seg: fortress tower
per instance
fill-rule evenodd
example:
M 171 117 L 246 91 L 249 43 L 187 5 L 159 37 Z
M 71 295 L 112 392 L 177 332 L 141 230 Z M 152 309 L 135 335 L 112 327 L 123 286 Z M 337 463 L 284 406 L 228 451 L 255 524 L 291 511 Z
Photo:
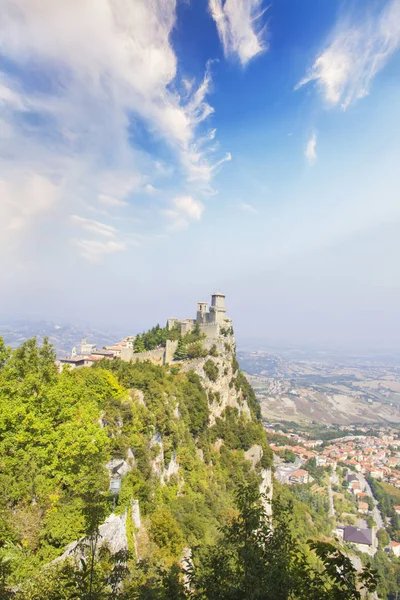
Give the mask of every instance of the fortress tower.
M 207 302 L 202 301 L 197 303 L 197 308 L 196 319 L 188 319 L 182 320 L 174 318 L 168 319 L 167 326 L 169 330 L 179 326 L 181 335 L 184 335 L 189 332 L 197 325 L 200 327 L 201 332 L 205 334 L 208 339 L 217 339 L 220 335 L 222 327 L 225 330 L 231 326 L 232 322 L 230 318 L 226 316 L 225 299 L 225 294 L 220 292 L 212 294 L 210 307 Z
M 225 299 L 225 295 L 222 293 L 212 293 L 212 298 L 209 315 L 209 322 L 214 323 L 221 325 L 223 324 L 226 316 Z
M 208 303 L 204 302 L 198 302 L 197 309 L 196 321 L 199 325 L 207 323 L 208 317 Z

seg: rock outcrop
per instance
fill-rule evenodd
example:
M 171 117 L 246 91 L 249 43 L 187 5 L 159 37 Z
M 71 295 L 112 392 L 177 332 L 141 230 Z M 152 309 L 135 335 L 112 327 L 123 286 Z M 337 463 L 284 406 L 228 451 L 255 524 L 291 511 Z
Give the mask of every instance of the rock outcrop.
M 237 408 L 240 413 L 244 413 L 250 418 L 250 410 L 246 402 L 243 401 L 242 392 L 237 390 L 235 386 L 235 378 L 238 372 L 236 357 L 236 344 L 233 335 L 227 335 L 227 336 L 212 340 L 205 340 L 203 343 L 204 348 L 212 353 L 204 357 L 191 360 L 187 360 L 181 363 L 181 371 L 186 372 L 192 370 L 201 378 L 203 386 L 207 392 L 209 400 L 210 416 L 209 426 L 212 426 L 218 417 L 220 417 L 227 407 Z M 217 367 L 218 371 L 215 381 L 207 375 L 207 368 L 205 365 L 209 360 Z

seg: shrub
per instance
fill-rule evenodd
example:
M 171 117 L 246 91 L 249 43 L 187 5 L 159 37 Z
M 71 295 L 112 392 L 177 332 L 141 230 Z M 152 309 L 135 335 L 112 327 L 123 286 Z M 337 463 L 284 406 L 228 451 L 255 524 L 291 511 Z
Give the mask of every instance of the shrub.
M 191 359 L 203 357 L 207 355 L 207 352 L 203 347 L 200 341 L 197 341 L 192 343 L 188 345 L 186 352 L 187 356 L 187 358 Z
M 236 355 L 235 355 L 232 360 L 232 365 L 231 363 L 233 373 L 235 373 L 237 372 L 239 368 L 239 364 L 237 360 Z
M 205 373 L 210 380 L 214 382 L 217 380 L 219 372 L 218 366 L 215 363 L 215 362 L 210 359 L 205 362 L 203 369 Z
M 210 356 L 217 357 L 218 355 L 217 347 L 216 344 L 213 344 L 209 352 Z

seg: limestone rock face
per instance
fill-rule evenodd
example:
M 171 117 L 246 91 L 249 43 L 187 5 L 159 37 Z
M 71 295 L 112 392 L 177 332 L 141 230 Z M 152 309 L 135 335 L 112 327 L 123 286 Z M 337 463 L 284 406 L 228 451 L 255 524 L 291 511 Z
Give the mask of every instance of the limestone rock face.
M 238 375 L 236 357 L 236 344 L 232 334 L 215 339 L 206 339 L 201 343 L 208 352 L 206 357 L 190 360 L 186 360 L 179 363 L 181 372 L 194 371 L 200 378 L 208 397 L 210 415 L 209 420 L 209 427 L 214 425 L 217 418 L 221 417 L 227 407 L 236 408 L 239 412 L 251 419 L 251 412 L 241 391 L 236 389 L 235 382 Z M 133 500 L 130 509 L 124 515 L 118 516 L 111 514 L 100 527 L 101 543 L 107 543 L 111 551 L 127 550 L 128 546 L 126 528 L 128 514 L 134 527 L 133 539 L 137 558 L 139 533 L 143 528 L 138 500 Z M 150 441 L 149 445 L 152 450 L 151 468 L 155 476 L 159 478 L 161 485 L 165 485 L 173 475 L 179 475 L 179 459 L 174 451 L 168 465 L 165 467 L 165 460 L 163 438 L 159 432 L 155 432 Z M 268 516 L 272 514 L 270 501 L 272 497 L 272 476 L 271 469 L 264 469 L 259 471 L 259 464 L 264 452 L 259 444 L 255 444 L 245 452 L 245 457 L 251 464 L 251 468 L 260 473 L 261 478 L 260 487 L 260 492 L 263 496 L 263 505 Z M 133 451 L 129 448 L 125 459 L 114 459 L 107 464 L 110 474 L 117 474 L 123 477 L 135 466 L 135 459 Z M 70 545 L 58 560 L 62 560 L 72 555 L 78 555 L 81 540 Z M 218 371 L 216 377 L 210 378 L 205 367 L 207 361 L 211 361 Z M 141 405 L 145 405 L 145 398 L 143 392 L 136 389 L 133 394 Z M 223 444 L 223 440 L 219 439 L 214 444 L 214 450 L 219 450 Z M 174 417 L 180 419 L 179 404 L 174 409 Z M 203 461 L 203 450 L 197 449 L 198 454 Z
M 127 514 L 126 512 L 122 515 L 118 516 L 112 513 L 99 528 L 101 539 L 101 543 L 106 543 L 113 554 L 121 550 L 128 550 L 128 545 L 126 533 L 126 524 Z
M 128 449 L 132 452 L 132 457 L 128 456 L 128 461 L 121 459 L 113 459 L 107 463 L 106 467 L 110 472 L 110 474 L 123 476 L 127 474 L 128 472 L 132 470 L 132 464 L 134 463 L 134 459 L 133 454 L 131 449 Z
M 212 426 L 215 422 L 217 418 L 221 416 L 226 407 L 233 407 L 250 417 L 250 411 L 247 403 L 243 400 L 241 390 L 237 391 L 234 384 L 235 377 L 237 376 L 237 370 L 234 370 L 234 362 L 236 346 L 235 340 L 232 334 L 218 339 L 208 340 L 203 341 L 203 347 L 209 351 L 215 345 L 216 356 L 209 355 L 203 358 L 196 359 L 185 361 L 181 364 L 181 371 L 186 372 L 192 370 L 198 374 L 207 393 L 209 398 L 210 418 L 209 425 Z M 214 382 L 207 375 L 204 369 L 204 365 L 210 360 L 218 367 L 218 376 Z
M 245 458 L 252 463 L 252 468 L 254 469 L 256 465 L 261 459 L 263 455 L 263 451 L 261 446 L 257 444 L 255 444 L 245 452 Z
M 127 552 L 128 546 L 126 531 L 126 524 L 127 514 L 126 512 L 122 515 L 118 516 L 112 513 L 99 528 L 99 532 L 100 538 L 98 544 L 100 546 L 106 544 L 112 553 L 114 554 L 122 550 Z M 64 553 L 53 562 L 60 562 L 70 557 L 74 557 L 79 558 L 82 554 L 82 547 L 86 540 L 82 539 L 71 543 L 66 549 Z
M 262 503 L 267 516 L 272 516 L 272 509 L 271 504 L 273 492 L 273 488 L 272 473 L 271 469 L 262 469 L 260 474 L 261 480 L 259 487 L 259 490 L 262 497 Z M 263 455 L 263 450 L 261 446 L 257 444 L 255 444 L 245 452 L 245 458 L 252 463 L 252 470 L 254 470 L 261 459 Z
M 261 481 L 259 489 L 260 489 L 260 494 L 262 494 L 262 500 L 263 506 L 265 511 L 268 516 L 272 516 L 272 510 L 271 503 L 273 491 L 272 474 L 271 469 L 263 469 L 261 472 L 262 481 Z
M 175 452 L 173 452 L 172 457 L 168 465 L 164 470 L 163 474 L 163 478 L 164 482 L 165 480 L 169 481 L 170 477 L 173 475 L 178 474 L 179 470 L 179 465 L 176 460 L 177 456 Z
M 153 436 L 150 442 L 150 448 L 158 448 L 158 452 L 154 459 L 151 462 L 151 466 L 153 471 L 156 475 L 162 479 L 163 474 L 164 470 L 164 450 L 161 433 L 157 432 Z

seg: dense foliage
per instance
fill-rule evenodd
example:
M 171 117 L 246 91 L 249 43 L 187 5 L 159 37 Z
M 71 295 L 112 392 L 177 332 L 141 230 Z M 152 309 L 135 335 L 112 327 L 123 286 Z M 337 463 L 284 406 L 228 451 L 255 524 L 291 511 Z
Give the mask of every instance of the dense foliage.
M 292 504 L 281 500 L 275 501 L 273 526 L 267 518 L 257 492 L 252 486 L 240 487 L 237 498 L 238 513 L 231 522 L 221 528 L 221 536 L 215 545 L 199 549 L 194 553 L 192 565 L 189 569 L 189 579 L 192 589 L 192 597 L 205 600 L 360 600 L 364 594 L 376 590 L 376 580 L 373 572 L 366 567 L 361 573 L 357 573 L 350 560 L 330 544 L 308 540 L 308 553 L 301 547 L 293 532 Z M 310 550 L 315 554 L 310 556 Z
M 212 359 L 208 359 L 205 363 L 203 368 L 205 373 L 210 381 L 215 382 L 217 379 L 219 374 L 219 370 L 217 365 Z
M 400 515 L 397 514 L 393 506 L 400 505 L 400 495 L 397 489 L 382 483 L 371 477 L 367 477 L 367 480 L 371 488 L 373 495 L 378 502 L 378 506 L 383 518 L 388 524 L 388 530 L 390 537 L 400 543 Z
M 0 340 L 0 543 L 0 598 L 22 600 L 99 600 L 103 599 L 148 600 L 222 599 L 343 600 L 360 598 L 358 588 L 365 581 L 371 590 L 375 583 L 368 569 L 360 579 L 349 563 L 333 546 L 306 541 L 311 536 L 318 537 L 327 525 L 319 503 L 306 491 L 302 495 L 276 483 L 273 529 L 267 521 L 259 498 L 260 470 L 272 465 L 272 455 L 260 420 L 256 419 L 258 404 L 246 378 L 238 371 L 233 381 L 241 402 L 247 401 L 253 418 L 228 406 L 210 428 L 209 398 L 197 373 L 145 363 L 101 360 L 91 368 L 57 371 L 53 350 L 46 340 L 41 347 L 32 339 L 13 352 Z M 99 526 L 113 510 L 106 465 L 111 458 L 125 459 L 128 466 L 115 507 L 115 514 L 126 514 L 128 551 L 114 554 L 100 542 Z M 54 563 L 68 544 L 79 539 L 77 556 Z M 142 523 L 140 531 L 134 530 L 131 515 L 133 501 L 139 501 Z M 259 446 L 261 458 L 254 469 L 244 453 Z M 191 548 L 194 560 L 182 569 L 182 558 Z M 214 392 L 213 401 L 218 402 L 218 393 Z M 201 340 L 191 339 L 189 345 Z
M 168 327 L 162 328 L 158 325 L 157 325 L 148 331 L 136 336 L 134 343 L 134 352 L 138 352 L 138 353 L 152 350 L 158 347 L 165 347 L 167 340 L 176 340 L 180 338 L 180 330 L 177 326 L 169 330 Z
M 66 545 L 75 540 L 94 537 L 85 515 L 93 511 L 93 498 L 97 498 L 103 516 L 112 512 L 112 499 L 108 493 L 109 475 L 105 466 L 110 458 L 126 458 L 129 450 L 134 457 L 129 473 L 124 476 L 116 508 L 117 514 L 129 510 L 133 499 L 138 500 L 148 536 L 142 540 L 141 557 L 152 567 L 137 574 L 142 583 L 158 577 L 160 565 L 173 565 L 186 547 L 213 541 L 218 536 L 218 527 L 230 514 L 236 487 L 242 481 L 257 481 L 258 476 L 243 454 L 253 442 L 264 446 L 263 466 L 271 463 L 271 456 L 261 424 L 241 416 L 235 424 L 233 415 L 226 414 L 218 423 L 219 431 L 208 428 L 209 414 L 208 397 L 198 376 L 194 372 L 182 373 L 174 368 L 156 366 L 149 363 L 127 363 L 119 360 L 98 362 L 91 368 L 57 371 L 54 352 L 46 340 L 41 347 L 32 339 L 13 352 L 7 349 L 1 339 L 0 346 L 0 456 L 2 493 L 0 503 L 0 573 L 4 586 L 27 585 L 34 575 L 40 579 L 43 567 L 62 553 Z M 118 572 L 118 562 L 112 566 L 113 558 L 105 555 L 102 560 L 108 566 L 98 580 L 99 585 Z M 180 470 L 162 485 L 155 464 L 163 471 L 173 459 Z M 58 568 L 55 580 L 62 581 L 72 567 Z M 215 447 L 217 437 L 227 439 L 222 448 Z M 129 544 L 133 553 L 134 547 L 131 530 Z M 162 452 L 156 434 L 162 439 Z M 85 565 L 91 564 L 88 554 Z

